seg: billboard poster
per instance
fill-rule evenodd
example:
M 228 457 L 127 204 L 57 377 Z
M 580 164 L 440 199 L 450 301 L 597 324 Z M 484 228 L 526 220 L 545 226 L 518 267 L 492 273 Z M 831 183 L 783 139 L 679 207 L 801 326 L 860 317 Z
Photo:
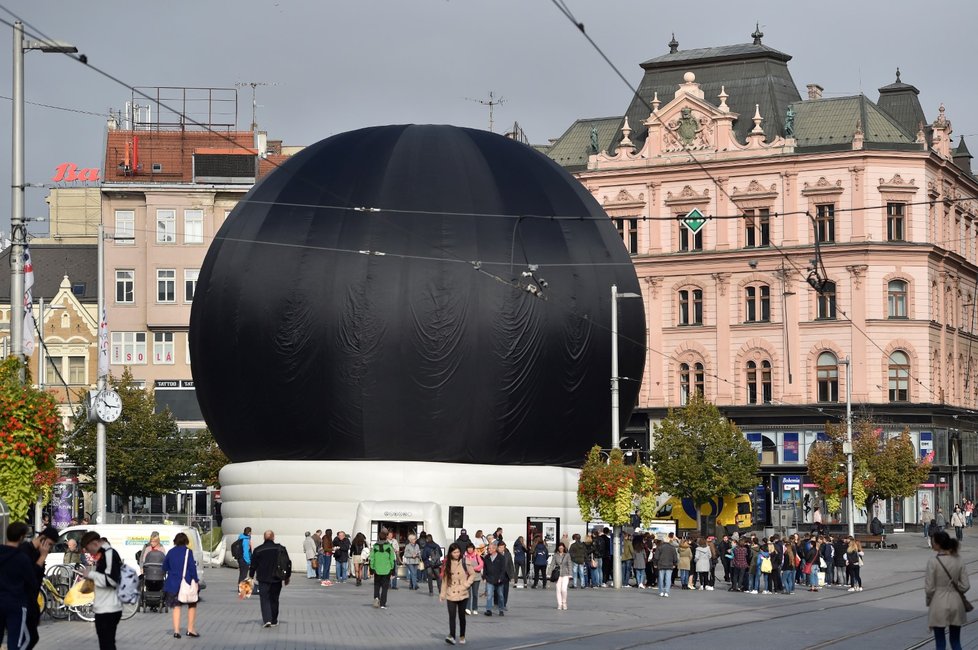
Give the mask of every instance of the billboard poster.
M 784 462 L 799 462 L 799 434 L 796 432 L 787 432 L 783 434 L 783 458 Z

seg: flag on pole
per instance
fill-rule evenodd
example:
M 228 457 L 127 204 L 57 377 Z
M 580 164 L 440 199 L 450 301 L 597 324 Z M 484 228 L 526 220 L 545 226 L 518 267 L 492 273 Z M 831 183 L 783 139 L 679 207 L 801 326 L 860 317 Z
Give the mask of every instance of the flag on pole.
M 25 289 L 24 300 L 23 339 L 22 344 L 24 355 L 32 355 L 35 347 L 34 331 L 35 327 L 33 315 L 33 310 L 32 287 L 34 283 L 33 267 L 29 247 L 26 243 L 24 249 L 24 285 Z
M 98 378 L 107 377 L 109 373 L 109 348 L 106 307 L 103 305 L 100 316 L 98 337 L 99 341 L 98 364 Z

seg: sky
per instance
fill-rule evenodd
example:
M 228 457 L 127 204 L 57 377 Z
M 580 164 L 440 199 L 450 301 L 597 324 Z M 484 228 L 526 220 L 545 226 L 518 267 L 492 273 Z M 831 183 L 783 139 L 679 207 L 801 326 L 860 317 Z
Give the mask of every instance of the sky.
M 169 0 L 165 3 L 45 0 L 0 0 L 0 19 L 11 22 L 13 13 L 45 36 L 73 43 L 88 58 L 89 66 L 60 54 L 28 52 L 25 57 L 26 100 L 65 109 L 26 105 L 26 181 L 50 185 L 58 164 L 71 161 L 79 167 L 101 167 L 108 110 L 121 110 L 132 94 L 125 85 L 234 88 L 236 83 L 256 83 L 258 128 L 289 145 L 306 145 L 341 132 L 375 124 L 440 123 L 487 129 L 489 93 L 504 101 L 493 109 L 497 133 L 518 122 L 533 144 L 559 137 L 576 118 L 623 115 L 632 92 L 550 0 Z M 939 12 L 925 12 L 919 2 L 824 1 L 815 3 L 757 1 L 741 6 L 710 0 L 693 3 L 611 0 L 561 0 L 634 87 L 642 80 L 641 62 L 666 53 L 673 32 L 681 50 L 749 42 L 759 22 L 764 44 L 794 56 L 788 66 L 803 98 L 807 83 L 820 83 L 827 97 L 863 93 L 875 102 L 878 88 L 894 81 L 897 66 L 904 82 L 917 86 L 927 119 L 933 122 L 943 101 L 956 138 L 964 134 L 978 153 L 978 86 L 973 80 L 974 39 L 978 30 L 978 2 L 946 1 Z M 0 134 L 0 178 L 10 178 L 10 162 L 11 28 L 0 22 Z M 251 86 L 238 93 L 236 122 L 243 131 L 251 126 Z M 26 216 L 46 216 L 46 188 L 28 188 Z M 0 181 L 0 214 L 9 214 L 11 184 Z M 39 221 L 30 230 L 43 233 L 47 225 Z M 0 233 L 10 229 L 0 216 Z

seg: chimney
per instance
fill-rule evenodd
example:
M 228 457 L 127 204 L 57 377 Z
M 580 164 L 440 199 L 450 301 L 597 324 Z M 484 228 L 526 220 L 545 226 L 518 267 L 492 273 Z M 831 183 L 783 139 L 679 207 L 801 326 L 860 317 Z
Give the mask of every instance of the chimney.
M 808 93 L 808 100 L 814 100 L 821 99 L 824 88 L 821 85 L 814 83 L 807 85 Z

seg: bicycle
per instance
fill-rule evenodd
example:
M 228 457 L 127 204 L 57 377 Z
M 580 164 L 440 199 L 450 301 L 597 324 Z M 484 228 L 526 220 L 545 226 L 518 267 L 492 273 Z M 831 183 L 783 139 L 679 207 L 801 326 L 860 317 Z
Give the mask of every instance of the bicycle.
M 72 586 L 76 583 L 84 579 L 74 565 L 57 565 L 52 567 L 42 581 L 39 603 L 43 602 L 43 609 L 52 619 L 59 620 L 69 619 L 72 614 L 85 621 L 90 622 L 96 620 L 93 608 L 94 600 L 94 592 L 87 594 L 79 594 L 75 604 L 69 606 L 65 602 L 65 597 Z M 136 614 L 139 605 L 138 601 L 134 603 L 123 603 L 122 618 L 127 620 Z M 73 582 L 71 576 L 75 576 Z

